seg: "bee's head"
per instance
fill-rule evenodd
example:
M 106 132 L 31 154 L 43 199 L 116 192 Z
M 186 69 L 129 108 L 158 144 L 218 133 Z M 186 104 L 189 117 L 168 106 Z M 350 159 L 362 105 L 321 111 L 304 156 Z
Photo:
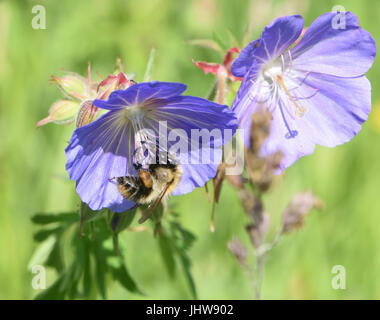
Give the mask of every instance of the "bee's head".
M 174 178 L 173 170 L 169 168 L 162 166 L 155 168 L 155 174 L 158 180 L 162 181 L 163 182 L 171 182 Z

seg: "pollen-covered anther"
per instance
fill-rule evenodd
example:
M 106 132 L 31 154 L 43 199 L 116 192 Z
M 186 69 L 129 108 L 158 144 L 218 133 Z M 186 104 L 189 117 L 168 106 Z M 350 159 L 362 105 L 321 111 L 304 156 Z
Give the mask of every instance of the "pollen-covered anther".
M 306 113 L 307 109 L 303 106 L 298 105 L 297 103 L 285 85 L 285 84 L 281 75 L 277 75 L 276 78 L 277 81 L 284 90 L 287 95 L 295 106 L 296 107 L 296 111 L 295 114 L 300 117 L 301 117 Z

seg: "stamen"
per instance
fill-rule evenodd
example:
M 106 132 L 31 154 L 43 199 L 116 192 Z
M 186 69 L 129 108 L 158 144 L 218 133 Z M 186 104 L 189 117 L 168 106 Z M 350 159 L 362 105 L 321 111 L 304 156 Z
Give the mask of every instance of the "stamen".
M 298 112 L 298 114 L 296 111 L 296 115 L 302 117 L 306 111 L 306 108 L 303 106 L 299 106 L 290 93 L 286 87 L 284 83 L 283 79 L 281 75 L 277 75 L 276 80 L 277 78 L 277 81 L 281 86 L 284 90 L 285 92 L 291 100 L 295 106 Z
M 290 50 L 286 51 L 288 52 L 289 58 L 289 68 L 291 71 L 292 67 L 292 58 L 291 51 Z

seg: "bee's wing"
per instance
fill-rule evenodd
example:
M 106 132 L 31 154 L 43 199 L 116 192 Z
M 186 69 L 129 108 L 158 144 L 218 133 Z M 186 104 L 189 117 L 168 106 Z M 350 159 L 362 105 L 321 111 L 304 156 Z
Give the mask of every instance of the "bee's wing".
M 151 205 L 142 213 L 142 217 L 139 219 L 138 223 L 142 224 L 144 222 L 151 217 L 157 207 L 162 200 L 166 193 L 170 185 L 168 182 L 165 187 L 161 193 Z

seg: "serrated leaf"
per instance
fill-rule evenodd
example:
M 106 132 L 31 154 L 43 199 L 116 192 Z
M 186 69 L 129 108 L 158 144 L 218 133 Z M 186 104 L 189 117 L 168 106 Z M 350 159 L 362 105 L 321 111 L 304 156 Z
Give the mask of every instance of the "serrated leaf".
M 179 233 L 180 237 L 181 235 L 182 244 L 181 242 L 182 248 L 182 249 L 186 251 L 187 250 L 191 247 L 196 238 L 191 232 L 183 228 L 179 223 L 175 222 L 173 224 L 172 222 L 173 231 Z
M 185 275 L 187 281 L 189 285 L 191 293 L 194 299 L 197 299 L 197 293 L 195 283 L 192 276 L 191 271 L 191 263 L 189 258 L 187 254 L 187 250 L 191 247 L 196 238 L 191 232 L 183 228 L 180 224 L 176 222 L 171 222 L 172 237 L 175 244 L 175 248 L 180 259 Z

